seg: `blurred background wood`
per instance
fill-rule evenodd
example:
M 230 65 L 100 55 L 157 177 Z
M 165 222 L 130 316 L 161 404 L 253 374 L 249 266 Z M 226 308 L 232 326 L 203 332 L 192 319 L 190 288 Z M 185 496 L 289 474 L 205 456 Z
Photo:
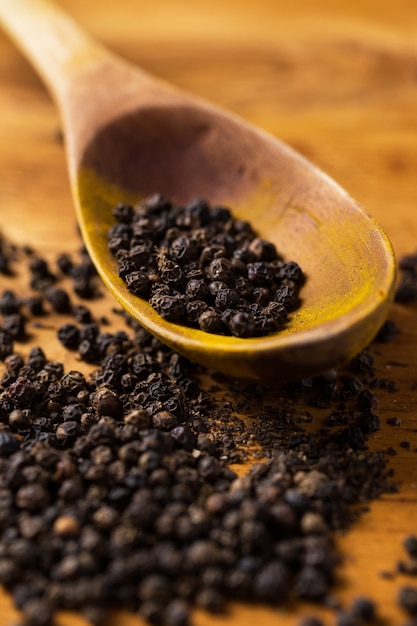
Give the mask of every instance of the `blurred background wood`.
M 398 256 L 417 250 L 417 8 L 414 0 L 352 0 L 344 5 L 327 0 L 294 0 L 290 3 L 279 0 L 156 0 L 147 3 L 140 0 L 61 0 L 62 4 L 78 21 L 113 50 L 163 78 L 231 110 L 291 144 L 339 182 L 376 217 L 391 239 Z M 345 557 L 335 595 L 348 602 L 357 595 L 368 594 L 379 603 L 381 615 L 391 624 L 402 624 L 406 619 L 395 603 L 399 585 L 406 578 L 386 579 L 380 576 L 382 571 L 394 571 L 397 560 L 403 556 L 401 545 L 406 536 L 415 531 L 417 468 L 417 358 L 416 306 L 405 308 L 395 304 L 391 317 L 402 331 L 394 344 L 372 347 L 380 376 L 396 380 L 398 393 L 380 395 L 381 430 L 372 437 L 371 446 L 377 450 L 393 446 L 398 453 L 389 462 L 402 486 L 397 494 L 382 497 L 338 543 Z M 79 247 L 62 146 L 59 140 L 60 123 L 53 104 L 31 68 L 7 39 L 0 34 L 0 176 L 1 232 L 13 241 L 30 244 L 53 259 L 60 249 L 75 250 Z M 234 605 L 227 615 L 212 617 L 198 611 L 195 626 L 249 626 L 256 619 L 265 624 L 295 624 L 299 616 L 312 611 L 310 606 L 286 606 L 279 609 Z M 33 341 L 44 344 L 48 357 L 74 364 L 55 338 L 56 321 L 50 328 L 34 332 Z M 0 596 L 0 622 L 6 625 L 16 615 L 6 594 Z M 140 623 L 134 616 L 118 613 L 109 616 L 109 626 L 134 626 Z M 83 626 L 87 623 L 75 614 L 59 614 L 58 626 Z M 394 429 L 386 424 L 387 417 L 401 417 L 402 426 Z M 112 303 L 107 297 L 97 304 L 97 313 L 107 311 Z M 410 451 L 398 445 L 405 440 L 410 441 Z M 0 290 L 12 284 L 1 277 Z M 335 619 L 325 611 L 329 625 Z

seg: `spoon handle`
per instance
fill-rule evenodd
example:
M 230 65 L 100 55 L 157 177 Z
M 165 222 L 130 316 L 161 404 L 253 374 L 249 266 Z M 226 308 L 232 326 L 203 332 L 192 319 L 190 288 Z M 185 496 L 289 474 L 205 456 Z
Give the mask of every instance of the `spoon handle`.
M 108 53 L 82 30 L 65 12 L 48 0 L 0 0 L 0 21 L 5 29 L 21 50 L 32 63 L 60 104 L 66 96 L 68 84 L 80 70 L 84 69 L 85 63 Z
M 129 109 L 131 103 L 137 101 L 139 91 L 145 98 L 150 94 L 151 98 L 161 91 L 160 82 L 150 77 L 147 73 L 115 55 L 91 37 L 60 8 L 50 0 L 0 0 L 0 22 L 43 79 L 56 101 L 62 117 L 70 175 L 73 179 L 85 147 L 98 128 Z M 175 90 L 164 86 L 162 92 Z

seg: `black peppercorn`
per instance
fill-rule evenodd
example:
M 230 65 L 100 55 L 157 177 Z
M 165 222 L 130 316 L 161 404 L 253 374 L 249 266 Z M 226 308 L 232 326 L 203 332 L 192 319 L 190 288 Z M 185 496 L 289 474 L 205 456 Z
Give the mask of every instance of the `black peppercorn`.
M 76 325 L 71 323 L 68 323 L 61 326 L 58 330 L 57 336 L 59 340 L 66 348 L 71 349 L 76 349 L 80 341 L 80 333 L 79 329 Z
M 400 588 L 398 596 L 398 601 L 400 605 L 409 615 L 413 616 L 417 616 L 417 587 L 411 586 L 404 586 Z
M 24 376 L 19 376 L 9 387 L 9 394 L 12 401 L 14 405 L 18 408 L 25 408 L 30 407 L 36 396 L 37 392 L 35 384 L 28 378 Z
M 10 315 L 18 313 L 20 308 L 20 302 L 18 296 L 12 291 L 7 289 L 2 292 L 0 299 L 0 313 L 3 315 Z
M 26 430 L 30 425 L 30 420 L 27 411 L 19 409 L 15 409 L 9 413 L 9 425 L 11 429 L 22 430 Z
M 405 549 L 410 558 L 417 558 L 417 536 L 415 535 L 408 535 L 405 539 L 403 543 Z
M 0 360 L 4 360 L 8 356 L 12 354 L 14 350 L 14 344 L 13 339 L 7 332 L 0 330 Z
M 125 279 L 127 288 L 134 294 L 140 296 L 148 294 L 150 286 L 150 281 L 148 276 L 145 272 L 141 271 L 131 271 L 133 272 L 127 273 L 123 276 L 123 272 L 121 275 Z
M 188 626 L 190 619 L 190 615 L 188 606 L 186 602 L 179 598 L 171 601 L 167 606 L 164 613 L 164 624 L 167 626 Z
M 263 262 L 256 262 L 252 263 L 249 263 L 247 267 L 249 281 L 255 285 L 260 286 L 268 286 L 274 279 L 275 274 L 274 269 L 267 264 Z
M 19 488 L 16 493 L 15 502 L 16 506 L 21 509 L 25 509 L 31 511 L 39 511 L 49 504 L 50 496 L 46 488 L 39 484 L 27 484 Z
M 7 430 L 0 430 L 0 457 L 7 457 L 11 455 L 19 449 L 20 443 L 18 439 L 12 433 Z
M 368 598 L 364 597 L 359 597 L 354 599 L 351 608 L 351 614 L 363 623 L 372 623 L 376 616 L 376 607 L 374 601 Z
M 38 598 L 30 598 L 23 604 L 22 609 L 26 624 L 29 626 L 50 626 L 53 618 L 53 608 L 46 600 Z
M 185 303 L 179 296 L 161 295 L 159 296 L 154 296 L 151 300 L 152 305 L 153 305 L 158 313 L 165 319 L 172 321 L 181 321 L 184 319 L 186 312 Z
M 54 286 L 47 289 L 45 293 L 45 297 L 54 310 L 60 313 L 67 313 L 70 309 L 70 299 L 68 293 L 63 289 L 59 287 Z
M 133 217 L 134 211 L 132 206 L 128 204 L 123 203 L 119 203 L 113 208 L 112 212 L 113 216 L 117 219 L 118 222 L 125 223 L 130 223 Z
M 17 340 L 21 340 L 25 338 L 25 318 L 19 313 L 15 313 L 4 316 L 3 320 L 1 324 L 1 329 L 5 332 L 9 334 L 12 338 Z
M 209 308 L 202 312 L 198 319 L 199 326 L 203 330 L 210 333 L 219 333 L 223 329 L 223 325 L 221 316 L 214 310 Z
M 243 312 L 237 312 L 231 316 L 228 323 L 231 334 L 240 337 L 250 337 L 254 335 L 255 329 L 255 324 L 252 316 L 247 313 Z
M 45 314 L 43 303 L 43 296 L 30 296 L 25 299 L 25 305 L 31 315 L 37 316 L 41 316 Z
M 276 602 L 285 596 L 288 584 L 288 573 L 284 565 L 279 561 L 272 561 L 260 569 L 256 575 L 254 581 L 254 593 L 256 598 L 265 601 L 272 601 Z

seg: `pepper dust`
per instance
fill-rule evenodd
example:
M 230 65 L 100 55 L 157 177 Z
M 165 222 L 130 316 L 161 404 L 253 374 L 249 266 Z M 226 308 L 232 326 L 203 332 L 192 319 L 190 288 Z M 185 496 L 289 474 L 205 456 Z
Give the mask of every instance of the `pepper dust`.
M 175 204 L 161 195 L 154 195 L 147 198 L 135 207 L 120 203 L 112 210 L 117 223 L 110 228 L 108 235 L 108 247 L 117 260 L 118 273 L 130 292 L 149 301 L 155 310 L 166 320 L 195 327 L 207 332 L 244 337 L 265 335 L 283 329 L 289 314 L 300 305 L 299 292 L 305 276 L 296 261 L 283 261 L 272 242 L 257 237 L 248 221 L 235 219 L 228 208 L 221 206 L 210 206 L 206 200 L 198 199 L 184 206 Z
M 18 352 L 24 337 L 3 330 L 0 336 L 0 353 L 3 363 L 0 398 L 0 583 L 9 591 L 29 626 L 49 626 L 57 609 L 79 610 L 94 625 L 104 624 L 108 607 L 118 607 L 133 611 L 154 625 L 185 626 L 191 622 L 193 605 L 214 613 L 222 612 L 230 599 L 282 604 L 295 598 L 329 604 L 341 557 L 334 545 L 334 532 L 349 527 L 366 503 L 393 488 L 383 454 L 367 450 L 367 439 L 379 426 L 375 390 L 381 387 L 394 392 L 393 386 L 376 378 L 371 353 L 361 352 L 342 375 L 334 371 L 275 389 L 258 385 L 244 386 L 238 381 L 200 383 L 209 373 L 162 345 L 123 313 L 118 331 L 109 332 L 105 323 L 95 320 L 93 296 L 101 290 L 83 249 L 81 265 L 61 254 L 56 269 L 29 254 L 30 287 L 25 295 L 10 291 L 0 296 L 3 317 L 21 315 L 29 329 L 31 321 L 72 314 L 73 319 L 62 323 L 57 332 L 58 341 L 92 366 L 88 375 L 76 370 L 65 371 L 62 363 L 49 360 L 41 346 L 31 349 L 25 360 Z M 90 267 L 85 276 L 91 308 L 73 300 L 86 292 L 63 289 L 62 277 L 74 279 L 73 267 Z M 257 457 L 259 462 L 241 476 L 228 465 Z M 318 408 L 326 414 L 323 428 L 315 429 L 308 407 Z M 361 612 L 373 610 L 362 601 Z

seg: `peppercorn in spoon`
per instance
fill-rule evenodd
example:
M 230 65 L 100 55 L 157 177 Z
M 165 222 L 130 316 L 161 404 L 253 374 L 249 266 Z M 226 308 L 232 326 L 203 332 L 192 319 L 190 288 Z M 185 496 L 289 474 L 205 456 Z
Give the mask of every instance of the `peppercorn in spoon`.
M 317 168 L 286 145 L 227 112 L 155 78 L 112 54 L 85 34 L 65 13 L 48 0 L 0 0 L 0 20 L 48 84 L 62 115 L 72 193 L 84 241 L 102 279 L 121 305 L 143 326 L 167 345 L 197 362 L 228 375 L 280 382 L 318 373 L 346 361 L 367 345 L 385 320 L 393 296 L 396 264 L 390 242 L 375 221 L 340 187 Z M 211 334 L 162 319 L 147 302 L 130 293 L 118 275 L 116 261 L 107 248 L 108 231 L 113 223 L 112 208 L 119 201 L 134 202 L 156 191 L 182 204 L 199 197 L 231 207 L 234 217 L 249 221 L 260 236 L 273 242 L 283 257 L 297 261 L 306 275 L 300 307 L 292 313 L 284 329 L 265 337 L 241 338 Z

